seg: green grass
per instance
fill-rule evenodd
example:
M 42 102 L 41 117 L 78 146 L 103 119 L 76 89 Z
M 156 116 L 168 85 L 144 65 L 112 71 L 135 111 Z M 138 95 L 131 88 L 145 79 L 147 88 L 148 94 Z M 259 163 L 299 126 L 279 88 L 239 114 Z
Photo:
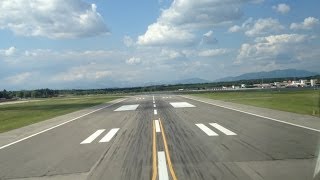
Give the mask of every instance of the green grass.
M 319 103 L 320 99 L 320 90 L 304 90 L 302 91 L 250 91 L 222 92 L 207 93 L 193 94 L 192 95 L 214 99 L 219 100 L 249 105 L 267 108 L 296 113 L 303 114 L 311 115 L 320 117 L 319 113 L 320 105 Z
M 0 105 L 0 133 L 4 132 L 42 121 L 58 116 L 89 107 L 97 105 L 120 98 L 119 96 L 75 96 L 77 97 L 58 98 L 46 99 L 42 99 L 45 101 L 30 102 L 18 104 L 4 105 Z

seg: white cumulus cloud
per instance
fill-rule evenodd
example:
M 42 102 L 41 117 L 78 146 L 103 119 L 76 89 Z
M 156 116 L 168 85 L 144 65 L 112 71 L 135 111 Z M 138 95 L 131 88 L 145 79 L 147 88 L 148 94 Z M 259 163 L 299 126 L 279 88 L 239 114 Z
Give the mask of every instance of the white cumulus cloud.
M 203 34 L 202 40 L 201 40 L 200 44 L 215 44 L 219 41 L 214 37 L 214 34 L 212 30 L 208 31 L 207 33 Z
M 290 10 L 290 6 L 286 4 L 282 3 L 280 4 L 279 4 L 275 6 L 274 6 L 271 8 L 278 12 L 284 14 L 288 13 Z
M 198 56 L 205 57 L 212 57 L 222 55 L 228 52 L 228 50 L 226 49 L 211 49 L 207 50 L 204 50 L 199 52 Z
M 112 75 L 112 71 L 107 70 L 92 66 L 79 66 L 77 67 L 73 67 L 66 71 L 67 72 L 62 72 L 56 75 L 51 79 L 54 81 L 70 81 L 89 80 L 97 80 L 105 78 L 111 75 Z
M 97 6 L 94 4 L 89 4 L 81 0 L 5 0 L 0 0 L 0 29 L 8 29 L 14 32 L 15 34 L 23 36 L 38 36 L 55 39 L 85 37 L 95 36 L 105 34 L 107 34 L 109 31 L 105 24 L 101 15 L 97 11 Z
M 244 61 L 251 61 L 258 62 L 259 60 L 268 61 L 272 60 L 274 61 L 276 60 L 285 62 L 287 58 L 291 60 L 295 58 L 295 53 L 302 51 L 301 45 L 302 47 L 306 41 L 310 39 L 308 36 L 299 34 L 282 34 L 280 35 L 274 35 L 263 37 L 256 38 L 255 43 L 251 44 L 246 43 L 242 44 L 238 54 L 236 63 L 240 63 Z
M 142 45 L 160 45 L 181 44 L 185 45 L 194 42 L 195 38 L 194 32 L 197 30 L 206 29 L 212 26 L 228 22 L 241 18 L 243 13 L 240 9 L 243 4 L 247 2 L 253 2 L 257 3 L 257 0 L 230 0 L 226 1 L 208 0 L 174 0 L 171 5 L 168 9 L 163 10 L 161 14 L 155 23 L 149 25 L 147 31 L 142 35 L 138 37 L 137 44 Z
M 125 46 L 129 47 L 133 46 L 135 42 L 134 41 L 131 37 L 126 35 L 126 36 L 123 37 L 123 42 L 125 45 Z
M 252 18 L 248 18 L 240 27 L 239 25 L 235 25 L 229 28 L 228 32 L 233 33 L 237 32 L 244 31 L 245 35 L 252 37 L 256 36 L 269 35 L 267 34 L 277 33 L 285 29 L 285 28 L 277 19 L 269 18 L 261 18 L 254 21 Z
M 131 65 L 140 64 L 141 62 L 141 58 L 137 57 L 132 57 L 126 60 L 126 62 L 127 64 Z
M 17 51 L 17 49 L 16 48 L 12 46 L 12 47 L 7 48 L 9 49 L 0 49 L 0 55 L 9 56 L 10 56 L 14 55 Z
M 8 77 L 4 80 L 8 83 L 13 84 L 26 83 L 26 80 L 28 80 L 32 74 L 33 73 L 28 72 L 25 72 L 11 76 Z
M 309 17 L 305 18 L 303 22 L 299 23 L 293 23 L 290 25 L 290 29 L 297 30 L 303 29 L 304 30 L 309 30 L 313 28 L 318 25 L 319 25 L 319 19 L 312 17 Z

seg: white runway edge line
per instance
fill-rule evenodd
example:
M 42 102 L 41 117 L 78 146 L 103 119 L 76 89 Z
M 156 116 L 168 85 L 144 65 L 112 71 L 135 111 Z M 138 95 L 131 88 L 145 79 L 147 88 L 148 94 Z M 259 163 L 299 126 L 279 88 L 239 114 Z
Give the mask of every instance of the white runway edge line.
M 120 128 L 114 128 L 110 130 L 99 142 L 109 142 L 117 132 L 119 129 Z
M 316 129 L 305 126 L 292 123 L 280 120 L 268 117 L 256 114 L 244 111 L 232 108 L 220 105 L 219 105 L 212 103 L 200 100 L 188 97 L 182 96 L 183 97 L 189 99 L 190 99 L 204 103 L 216 106 L 227 109 L 232 110 L 243 113 L 258 117 L 274 121 L 279 122 L 285 124 L 291 125 L 293 126 L 302 128 L 318 132 L 320 132 L 320 130 L 318 129 Z
M 98 130 L 94 133 L 88 137 L 88 138 L 81 142 L 80 144 L 88 144 L 95 140 L 97 137 L 105 131 L 105 129 L 100 129 Z
M 237 135 L 237 134 L 233 132 L 226 128 L 225 128 L 222 126 L 216 123 L 209 123 L 209 124 L 223 133 L 227 135 Z
M 92 111 L 90 112 L 77 117 L 62 123 L 46 129 L 34 134 L 30 135 L 26 137 L 13 142 L 0 147 L 0 150 L 10 146 L 17 143 L 25 140 L 35 136 L 43 133 L 58 127 L 71 122 L 83 117 L 91 114 L 101 110 L 109 107 L 113 105 L 121 102 L 127 99 L 124 99 L 119 101 L 103 107 Z
M 166 160 L 165 156 L 165 152 L 163 151 L 159 151 L 158 154 L 158 166 L 159 176 L 159 180 L 169 180 L 169 178 L 167 168 Z
M 154 111 L 154 115 L 157 115 L 157 110 L 155 109 Z
M 204 132 L 209 136 L 218 136 L 218 134 L 213 131 L 209 128 L 203 124 L 194 124 L 197 126 Z
M 156 132 L 161 132 L 160 127 L 159 120 L 155 120 L 155 126 Z

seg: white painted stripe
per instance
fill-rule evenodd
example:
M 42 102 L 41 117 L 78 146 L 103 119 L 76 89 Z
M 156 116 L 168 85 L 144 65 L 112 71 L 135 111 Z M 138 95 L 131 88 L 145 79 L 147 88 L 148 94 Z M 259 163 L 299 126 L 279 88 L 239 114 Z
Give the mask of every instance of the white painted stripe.
M 110 130 L 99 142 L 109 142 L 117 132 L 119 129 L 120 128 L 114 128 Z
M 105 131 L 105 129 L 100 129 L 98 130 L 94 133 L 91 135 L 86 139 L 79 144 L 86 144 L 90 143 L 96 139 L 99 135 Z
M 155 120 L 155 126 L 156 132 L 161 132 L 160 127 L 159 121 L 157 120 Z
M 155 109 L 154 111 L 154 115 L 157 115 L 157 110 Z
M 121 102 L 127 99 L 123 99 L 121 100 L 111 104 L 98 109 L 94 110 L 90 112 L 77 117 L 72 119 L 59 124 L 54 126 L 41 131 L 36 133 L 23 138 L 18 140 L 5 145 L 0 147 L 0 150 L 15 144 L 30 138 L 43 133 L 51 130 L 61 126 L 63 125 L 71 122 L 86 116 L 101 110 L 109 107 L 113 105 Z
M 216 123 L 209 123 L 209 124 L 223 133 L 227 135 L 237 135 L 237 134 L 222 126 Z
M 158 166 L 159 176 L 159 180 L 169 180 L 168 172 L 167 167 L 165 155 L 165 152 L 163 151 L 159 151 L 158 154 Z
M 129 111 L 136 110 L 139 105 L 140 104 L 136 104 L 132 105 L 124 105 L 114 110 L 115 111 Z
M 204 132 L 209 136 L 218 136 L 218 134 L 213 131 L 209 128 L 203 124 L 194 124 L 197 126 Z
M 156 104 L 153 104 L 154 109 L 156 106 Z
M 181 96 L 183 97 L 197 101 L 212 105 L 227 109 L 243 113 L 258 117 L 274 121 L 279 122 L 285 124 L 291 125 L 293 126 L 302 128 L 318 132 L 320 132 L 320 130 L 318 129 L 313 128 L 305 126 L 292 123 L 281 120 L 280 120 L 273 118 L 268 117 L 256 114 L 244 111 L 232 108 L 220 105 L 219 105 L 212 103 L 196 99 L 189 97 Z
M 195 106 L 187 102 L 171 102 L 170 104 L 175 108 L 192 107 L 196 107 Z

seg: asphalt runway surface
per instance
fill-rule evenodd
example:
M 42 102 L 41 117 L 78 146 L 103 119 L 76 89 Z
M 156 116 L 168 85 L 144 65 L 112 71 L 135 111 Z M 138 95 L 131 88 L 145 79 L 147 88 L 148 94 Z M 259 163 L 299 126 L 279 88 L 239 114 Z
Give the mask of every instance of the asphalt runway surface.
M 168 179 L 195 180 L 221 180 L 306 180 L 319 179 L 317 163 L 320 133 L 312 130 L 274 121 L 264 118 L 216 106 L 179 96 L 161 94 L 161 95 L 130 96 L 125 100 L 76 119 L 72 121 L 56 127 L 0 149 L 0 179 L 127 179 L 139 180 L 144 179 L 155 179 L 164 180 Z

